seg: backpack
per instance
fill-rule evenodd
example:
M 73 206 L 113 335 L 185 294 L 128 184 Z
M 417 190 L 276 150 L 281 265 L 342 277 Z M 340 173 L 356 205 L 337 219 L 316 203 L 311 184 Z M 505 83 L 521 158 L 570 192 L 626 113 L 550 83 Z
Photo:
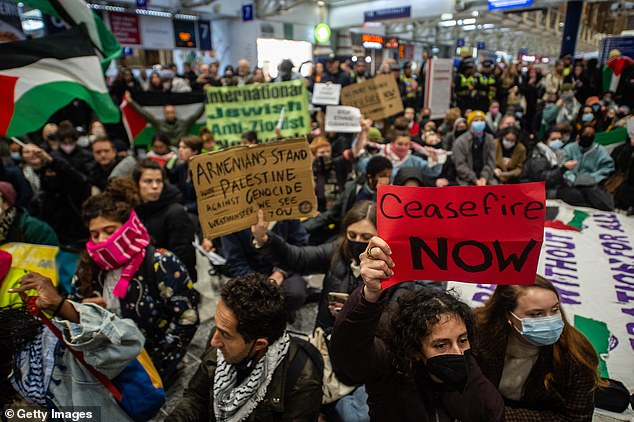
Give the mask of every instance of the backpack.
M 324 362 L 320 353 L 312 344 L 305 340 L 291 335 L 291 341 L 297 346 L 297 352 L 292 361 L 287 372 L 285 387 L 285 397 L 288 397 L 292 388 L 297 382 L 305 366 L 305 365 L 309 358 L 317 368 L 319 375 L 319 379 L 323 379 L 324 367 Z

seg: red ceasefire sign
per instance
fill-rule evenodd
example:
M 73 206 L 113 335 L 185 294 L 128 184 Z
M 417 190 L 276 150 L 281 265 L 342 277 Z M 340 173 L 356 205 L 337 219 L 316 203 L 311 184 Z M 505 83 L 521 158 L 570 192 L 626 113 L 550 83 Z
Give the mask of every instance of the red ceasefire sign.
M 434 188 L 406 187 L 386 185 L 378 185 L 377 214 L 378 233 L 390 246 L 395 264 L 394 276 L 382 282 L 384 289 L 404 281 L 415 280 L 456 281 L 492 284 L 534 284 L 543 235 L 545 215 L 545 188 L 543 183 L 477 187 L 469 186 Z

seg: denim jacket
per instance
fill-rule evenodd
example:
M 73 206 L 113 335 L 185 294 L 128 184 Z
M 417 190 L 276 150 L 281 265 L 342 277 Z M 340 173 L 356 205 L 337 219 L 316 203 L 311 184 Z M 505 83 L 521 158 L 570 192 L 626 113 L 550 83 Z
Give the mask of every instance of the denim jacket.
M 70 346 L 83 353 L 86 362 L 111 379 L 115 377 L 134 360 L 143 349 L 144 337 L 134 323 L 128 319 L 122 319 L 94 304 L 82 304 L 70 302 L 80 315 L 80 323 L 75 323 L 57 319 L 53 321 L 63 333 L 64 344 L 47 327 L 43 326 L 40 334 L 27 345 L 25 349 L 16 356 L 16 368 L 11 379 L 14 388 L 29 402 L 52 409 L 69 406 L 73 406 L 76 411 L 98 411 L 102 421 L 130 421 L 129 417 L 108 391 L 74 356 L 66 346 Z

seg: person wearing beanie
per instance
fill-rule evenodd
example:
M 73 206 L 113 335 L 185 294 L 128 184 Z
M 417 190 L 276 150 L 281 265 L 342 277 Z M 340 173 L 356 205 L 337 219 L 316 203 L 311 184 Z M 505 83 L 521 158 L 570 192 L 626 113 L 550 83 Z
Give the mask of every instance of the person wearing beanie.
M 485 133 L 486 123 L 486 116 L 484 112 L 479 110 L 474 110 L 467 117 L 467 123 L 469 130 L 457 138 L 453 146 L 453 158 L 456 168 L 458 185 L 472 185 L 483 186 L 493 184 L 497 184 L 495 177 L 496 159 L 496 145 L 492 135 Z
M 32 216 L 24 209 L 15 205 L 17 195 L 14 186 L 7 182 L 0 181 L 0 244 L 15 242 L 56 246 L 58 245 L 58 239 L 52 228 L 46 223 Z

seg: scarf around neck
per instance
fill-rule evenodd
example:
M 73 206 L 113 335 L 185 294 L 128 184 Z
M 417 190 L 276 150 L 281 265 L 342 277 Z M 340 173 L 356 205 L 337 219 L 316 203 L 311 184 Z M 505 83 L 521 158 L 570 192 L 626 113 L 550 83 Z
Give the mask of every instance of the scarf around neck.
M 0 217 L 0 243 L 4 243 L 16 217 L 17 211 L 16 213 L 16 209 L 13 205 L 5 214 Z
M 86 244 L 88 254 L 98 267 L 106 271 L 111 271 L 122 267 L 121 276 L 112 293 L 119 298 L 125 298 L 130 281 L 142 263 L 145 256 L 146 247 L 149 245 L 150 239 L 147 231 L 133 210 L 128 220 L 104 242 L 97 244 L 90 239 Z
M 248 418 L 265 395 L 274 373 L 277 368 L 287 356 L 290 344 L 290 336 L 285 331 L 284 334 L 268 348 L 265 355 L 260 359 L 247 377 L 238 385 L 236 367 L 225 360 L 221 351 L 217 350 L 217 360 L 218 364 L 214 376 L 214 413 L 217 421 L 239 422 Z

